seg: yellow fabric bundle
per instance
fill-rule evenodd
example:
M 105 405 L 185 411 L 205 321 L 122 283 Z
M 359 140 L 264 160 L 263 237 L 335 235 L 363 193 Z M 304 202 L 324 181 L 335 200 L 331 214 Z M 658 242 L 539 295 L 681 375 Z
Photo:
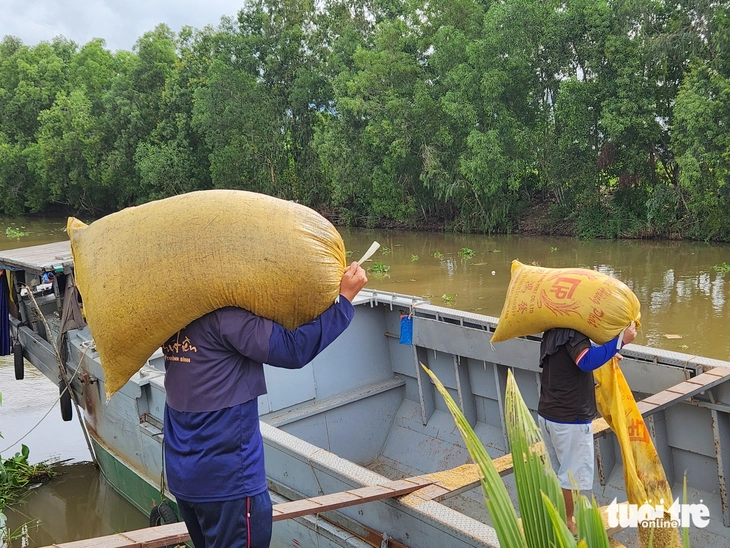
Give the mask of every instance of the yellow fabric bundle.
M 577 268 L 547 268 L 525 265 L 514 259 L 512 263 L 510 282 L 505 302 L 492 341 L 499 342 L 515 337 L 539 333 L 551 328 L 563 327 L 578 330 L 598 344 L 603 344 L 615 337 L 634 320 L 640 326 L 640 303 L 631 289 L 618 279 L 589 269 Z
M 88 226 L 74 218 L 69 218 L 67 227 L 74 259 L 76 282 L 83 300 L 85 315 L 94 338 L 104 372 L 107 396 L 111 396 L 139 370 L 154 351 L 172 335 L 195 319 L 218 308 L 236 305 L 273 320 L 290 329 L 310 321 L 329 307 L 338 296 L 340 281 L 345 268 L 345 252 L 343 240 L 335 227 L 320 215 L 307 207 L 261 194 L 231 190 L 211 190 L 190 193 L 129 208 L 102 218 Z
M 619 361 L 615 356 L 606 364 L 594 371 L 594 376 L 597 382 L 596 391 L 596 401 L 599 412 L 616 435 L 620 445 L 624 470 L 624 480 L 628 503 L 640 506 L 648 502 L 652 506 L 662 504 L 666 510 L 672 505 L 673 495 L 661 462 L 648 430 L 630 389 L 619 366 Z M 653 547 L 658 548 L 677 548 L 681 546 L 679 533 L 676 528 L 655 529 Z M 641 546 L 647 546 L 650 530 L 640 529 Z

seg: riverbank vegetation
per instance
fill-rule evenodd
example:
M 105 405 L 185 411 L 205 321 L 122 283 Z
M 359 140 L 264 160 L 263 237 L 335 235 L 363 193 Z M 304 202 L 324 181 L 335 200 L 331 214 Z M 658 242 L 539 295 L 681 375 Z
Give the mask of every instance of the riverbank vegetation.
M 80 46 L 63 38 L 30 46 L 11 36 L 0 41 L 0 212 L 16 215 L 62 209 L 92 217 L 174 194 L 206 188 L 236 188 L 261 192 L 309 205 L 339 224 L 483 232 L 534 232 L 599 237 L 661 237 L 730 241 L 730 7 L 724 2 L 678 0 L 674 3 L 650 1 L 424 0 L 246 0 L 236 17 L 223 18 L 218 28 L 185 28 L 176 35 L 164 23 L 140 37 L 132 51 L 107 51 L 102 38 Z
M 29 464 L 28 460 L 30 452 L 28 446 L 22 445 L 21 452 L 15 454 L 14 456 L 0 459 L 0 513 L 4 507 L 13 502 L 32 485 L 50 479 L 54 474 L 52 467 L 46 463 Z
M 52 467 L 46 463 L 28 464 L 29 450 L 28 446 L 22 445 L 21 452 L 17 453 L 12 457 L 0 458 L 0 546 L 6 546 L 14 537 L 13 532 L 8 530 L 6 526 L 5 508 L 15 502 L 35 484 L 39 484 L 53 477 L 54 473 Z

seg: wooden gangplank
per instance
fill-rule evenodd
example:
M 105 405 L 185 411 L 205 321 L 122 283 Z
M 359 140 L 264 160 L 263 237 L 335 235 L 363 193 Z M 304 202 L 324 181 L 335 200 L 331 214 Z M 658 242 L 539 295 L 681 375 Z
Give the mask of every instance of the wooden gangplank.
M 730 368 L 720 367 L 714 367 L 714 368 L 646 398 L 636 403 L 642 415 L 647 416 L 662 410 L 680 401 L 686 400 L 695 395 L 712 388 L 724 382 L 730 378 Z
M 458 495 L 479 485 L 481 481 L 481 474 L 476 464 L 466 464 L 455 468 L 421 476 L 431 481 L 432 485 L 403 497 L 402 502 L 415 506 L 424 502 L 431 500 L 439 502 Z M 505 476 L 513 473 L 513 462 L 511 452 L 500 457 L 491 460 L 500 476 Z M 593 421 L 592 425 L 594 437 L 598 436 L 610 428 L 604 419 L 600 418 Z M 533 447 L 538 450 L 545 446 L 540 442 Z
M 409 478 L 332 494 L 273 505 L 273 522 L 330 511 L 374 501 L 401 496 L 430 485 L 431 481 L 422 476 Z M 91 539 L 49 545 L 44 548 L 156 548 L 183 543 L 189 539 L 189 535 L 183 522 L 153 527 Z
M 274 505 L 273 511 L 273 522 L 333 510 L 373 501 L 405 495 L 430 485 L 431 481 L 423 476 L 414 477 L 337 493 Z

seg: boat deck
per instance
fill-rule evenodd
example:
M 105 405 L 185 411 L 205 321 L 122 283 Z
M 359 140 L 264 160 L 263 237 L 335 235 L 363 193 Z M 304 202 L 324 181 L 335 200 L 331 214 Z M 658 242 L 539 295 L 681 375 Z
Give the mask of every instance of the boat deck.
M 12 270 L 24 270 L 36 273 L 48 271 L 58 271 L 72 266 L 73 262 L 70 245 L 70 241 L 64 241 L 24 248 L 2 251 L 0 254 L 0 268 Z

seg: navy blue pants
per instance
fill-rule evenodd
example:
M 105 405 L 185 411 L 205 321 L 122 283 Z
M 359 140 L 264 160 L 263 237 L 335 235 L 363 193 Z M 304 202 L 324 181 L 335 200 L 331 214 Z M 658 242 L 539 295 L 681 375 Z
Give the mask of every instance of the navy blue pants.
M 272 503 L 268 490 L 258 495 L 235 500 L 218 502 L 189 502 L 177 499 L 178 508 L 193 541 L 195 548 L 269 548 L 272 534 Z

